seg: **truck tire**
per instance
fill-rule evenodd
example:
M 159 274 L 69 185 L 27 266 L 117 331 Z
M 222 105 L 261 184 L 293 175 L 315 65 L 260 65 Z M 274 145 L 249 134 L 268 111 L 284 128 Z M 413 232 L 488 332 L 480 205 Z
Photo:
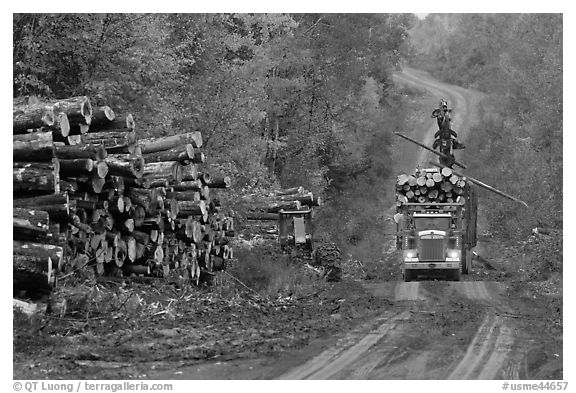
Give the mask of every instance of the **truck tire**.
M 404 270 L 403 274 L 404 282 L 409 282 L 413 280 L 415 276 L 412 271 L 413 270 Z
M 454 269 L 450 271 L 449 276 L 452 281 L 460 281 L 461 276 L 461 272 L 460 269 Z
M 464 249 L 464 257 L 462 263 L 462 273 L 464 274 L 468 274 L 471 272 L 472 264 L 472 253 L 471 249 Z

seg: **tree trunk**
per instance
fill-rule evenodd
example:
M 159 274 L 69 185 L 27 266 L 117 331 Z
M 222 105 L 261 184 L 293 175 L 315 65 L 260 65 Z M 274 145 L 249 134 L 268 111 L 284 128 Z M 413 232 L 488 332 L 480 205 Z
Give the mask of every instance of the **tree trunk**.
M 185 164 L 189 162 L 194 159 L 195 155 L 194 147 L 190 143 L 170 149 L 153 153 L 148 153 L 143 155 L 146 162 L 147 163 L 169 161 L 176 161 Z
M 129 178 L 141 178 L 143 173 L 144 167 L 144 161 L 142 157 L 135 156 L 123 154 L 111 154 L 106 157 L 105 161 L 108 166 L 108 174 L 113 175 L 121 176 Z
M 31 133 L 13 136 L 13 161 L 32 161 L 36 162 L 43 161 L 51 161 L 54 156 L 54 145 L 51 132 L 35 132 Z
M 188 144 L 191 144 L 195 148 L 200 148 L 202 145 L 202 137 L 200 132 L 188 132 L 190 133 L 180 134 L 172 136 L 156 138 L 140 139 L 139 144 L 142 148 L 142 152 L 143 154 L 159 152 Z
M 44 191 L 54 193 L 60 193 L 59 176 L 59 163 L 57 159 L 53 159 L 51 163 L 13 162 L 13 192 Z
M 82 143 L 87 144 L 100 144 L 104 146 L 108 152 L 117 153 L 118 150 L 125 149 L 131 154 L 134 153 L 136 146 L 136 136 L 135 132 L 128 130 L 124 131 L 107 131 L 91 132 L 81 136 Z
M 36 241 L 46 238 L 49 231 L 49 215 L 47 211 L 23 208 L 13 208 L 13 238 L 17 240 L 32 240 Z
M 38 104 L 13 106 L 13 134 L 23 134 L 27 133 L 29 129 L 36 129 L 45 126 L 53 126 L 55 122 L 55 115 L 54 111 L 50 106 L 43 103 Z

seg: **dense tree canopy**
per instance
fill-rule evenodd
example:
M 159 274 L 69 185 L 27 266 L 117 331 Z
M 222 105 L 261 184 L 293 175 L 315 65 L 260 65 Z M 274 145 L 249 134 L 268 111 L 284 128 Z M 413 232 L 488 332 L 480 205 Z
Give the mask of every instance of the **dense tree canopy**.
M 277 182 L 285 186 L 301 185 L 339 200 L 347 210 L 355 204 L 343 198 L 353 186 L 362 185 L 370 196 L 374 192 L 382 193 L 384 179 L 393 172 L 388 152 L 388 131 L 383 129 L 384 122 L 402 122 L 402 117 L 391 83 L 391 73 L 400 63 L 408 31 L 416 19 L 410 14 L 15 14 L 13 18 L 14 96 L 33 95 L 60 97 L 82 94 L 112 106 L 117 112 L 132 112 L 137 120 L 140 136 L 165 135 L 190 130 L 201 130 L 210 162 L 233 176 L 235 187 L 244 189 Z

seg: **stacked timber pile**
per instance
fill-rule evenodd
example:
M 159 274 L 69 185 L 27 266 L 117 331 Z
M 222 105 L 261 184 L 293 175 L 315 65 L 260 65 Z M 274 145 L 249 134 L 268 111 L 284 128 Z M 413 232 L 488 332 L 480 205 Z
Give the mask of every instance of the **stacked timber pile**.
M 251 235 L 266 239 L 278 240 L 278 214 L 281 210 L 292 211 L 306 211 L 323 204 L 321 198 L 306 190 L 301 186 L 291 188 L 277 190 L 267 193 L 243 195 L 243 201 L 250 206 L 246 218 L 245 227 Z
M 455 174 L 450 168 L 445 167 L 437 172 L 418 171 L 413 175 L 400 174 L 397 178 L 396 187 L 397 203 L 407 203 L 405 202 L 420 203 L 434 202 L 443 203 L 452 203 L 456 201 L 458 197 L 464 193 L 464 188 L 466 185 L 466 178 Z
M 213 177 L 201 167 L 206 157 L 199 149 L 202 145 L 202 135 L 197 131 L 161 138 L 137 139 L 134 120 L 131 114 L 117 115 L 107 106 L 93 107 L 87 97 L 73 97 L 68 99 L 52 101 L 14 101 L 13 144 L 14 288 L 16 293 L 42 287 L 47 290 L 54 285 L 57 274 L 87 269 L 98 275 L 137 275 L 163 277 L 176 273 L 197 283 L 205 275 L 224 268 L 226 260 L 233 256 L 229 242 L 234 235 L 233 218 L 224 215 L 218 199 L 211 197 L 211 189 L 230 187 L 229 177 Z

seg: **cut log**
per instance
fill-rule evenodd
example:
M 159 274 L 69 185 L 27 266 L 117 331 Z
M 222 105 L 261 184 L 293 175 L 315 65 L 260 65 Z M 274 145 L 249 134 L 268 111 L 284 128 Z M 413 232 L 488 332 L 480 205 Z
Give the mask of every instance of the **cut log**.
M 283 210 L 298 210 L 302 207 L 300 201 L 291 201 L 289 202 L 282 202 L 274 203 L 262 206 L 256 207 L 253 209 L 264 211 L 270 213 L 277 213 Z
M 441 183 L 441 188 L 444 193 L 450 192 L 453 188 L 453 187 L 452 183 L 448 181 L 443 181 L 445 182 Z
M 68 146 L 54 146 L 55 156 L 60 159 L 72 159 L 89 158 L 96 161 L 101 161 L 105 159 L 107 155 L 107 152 L 103 145 L 83 144 L 84 145 Z
M 429 187 L 429 189 L 434 187 L 435 186 L 435 182 L 434 180 L 430 178 L 431 179 L 427 179 L 425 184 L 428 189 Z
M 201 199 L 200 193 L 196 191 L 170 191 L 168 192 L 167 193 L 167 197 L 182 201 L 188 201 L 199 202 Z
M 190 132 L 188 133 L 180 134 L 172 136 L 164 137 L 143 139 L 139 140 L 139 145 L 141 146 L 143 154 L 158 152 L 171 149 L 179 146 L 183 146 L 190 143 L 195 148 L 200 148 L 202 145 L 202 137 L 200 132 Z
M 123 196 L 114 196 L 109 202 L 109 206 L 108 210 L 113 214 L 119 214 L 124 213 L 125 209 L 125 200 Z
M 90 125 L 82 124 L 74 124 L 70 126 L 70 129 L 68 137 L 73 136 L 79 136 L 85 134 L 89 131 Z M 76 140 L 80 140 L 81 142 L 81 138 L 76 138 Z
M 149 266 L 143 265 L 129 264 L 127 264 L 122 266 L 122 270 L 123 274 L 128 276 L 133 275 L 143 275 L 147 276 L 151 274 L 151 270 Z
M 100 144 L 104 146 L 108 152 L 113 152 L 118 154 L 118 149 L 126 149 L 130 154 L 134 153 L 136 146 L 136 134 L 132 131 L 100 131 L 98 132 L 91 132 L 81 136 L 82 143 L 87 144 Z
M 116 116 L 113 110 L 108 106 L 93 106 L 92 119 L 90 124 L 90 128 L 95 130 L 102 127 L 102 125 L 106 125 L 115 120 Z
M 42 210 L 22 208 L 13 208 L 13 237 L 17 240 L 29 240 L 38 241 L 46 238 L 49 231 L 49 216 L 48 212 Z
M 69 207 L 70 205 L 68 195 L 66 192 L 62 193 L 28 198 L 13 199 L 13 204 L 14 208 L 36 208 L 47 212 L 51 221 L 62 222 L 67 220 L 70 212 Z
M 176 161 L 185 164 L 190 162 L 194 159 L 195 155 L 194 147 L 190 144 L 185 144 L 171 149 L 152 153 L 143 154 L 146 163 L 158 162 L 171 161 Z
M 122 239 L 126 245 L 127 257 L 130 262 L 134 262 L 136 259 L 136 240 L 131 236 L 122 236 Z
M 183 181 L 178 184 L 175 184 L 173 187 L 175 191 L 202 191 L 202 184 L 200 180 L 192 180 L 190 181 Z
M 186 201 L 178 201 L 179 210 L 178 217 L 184 218 L 190 216 L 201 216 L 207 214 L 207 210 L 205 202 L 201 200 L 200 202 Z
M 92 159 L 88 158 L 82 158 L 78 159 L 59 159 L 60 169 L 60 176 L 65 177 L 74 177 L 78 176 L 91 174 L 94 168 L 94 163 Z
M 115 175 L 130 178 L 141 178 L 144 170 L 144 159 L 140 156 L 135 156 L 124 154 L 111 154 L 106 157 L 105 161 L 108 166 L 108 173 L 111 175 Z
M 425 186 L 426 184 L 426 180 L 427 180 L 425 176 L 421 176 L 416 179 L 417 186 Z
M 402 186 L 406 184 L 407 184 L 409 176 L 405 174 L 402 174 L 397 177 L 397 184 Z
M 53 126 L 55 122 L 55 114 L 53 109 L 49 106 L 43 103 L 39 103 L 37 104 L 13 106 L 13 134 L 20 134 L 27 133 L 29 129 L 37 129 L 46 126 Z
M 164 210 L 166 213 L 166 215 L 169 219 L 174 220 L 178 217 L 179 211 L 179 207 L 178 202 L 176 199 L 170 198 L 165 198 L 164 201 Z
M 440 173 L 433 173 L 432 179 L 433 179 L 435 183 L 439 183 L 442 182 L 443 178 L 442 174 Z
M 289 189 L 276 190 L 272 192 L 273 195 L 277 195 L 279 196 L 283 195 L 300 194 L 304 192 L 304 188 L 301 186 L 297 186 L 299 187 L 287 188 Z
M 15 294 L 24 290 L 26 298 L 35 299 L 41 298 L 50 293 L 52 288 L 55 284 L 55 277 L 53 273 L 53 265 L 51 257 L 37 256 L 13 255 L 13 290 Z
M 209 188 L 229 188 L 232 183 L 229 176 L 218 176 L 216 177 L 211 177 L 207 184 Z
M 92 107 L 89 99 L 85 96 L 78 96 L 64 99 L 52 100 L 47 103 L 53 107 L 54 113 L 58 113 L 62 112 L 66 114 L 71 125 L 74 124 L 84 124 L 88 125 L 91 123 L 92 113 Z
M 82 139 L 82 135 L 78 134 L 76 135 L 69 135 L 66 139 L 67 144 L 71 146 L 74 146 L 79 145 L 83 143 Z
M 71 127 L 67 115 L 64 113 L 56 113 L 55 116 L 55 123 L 51 126 L 42 127 L 42 131 L 50 132 L 58 136 L 59 140 L 65 138 L 70 135 Z
M 166 179 L 171 179 L 176 182 L 180 182 L 182 180 L 180 168 L 182 166 L 176 161 L 165 161 L 159 162 L 146 163 L 143 168 L 143 178 L 155 179 L 159 178 Z
M 141 206 L 133 206 L 135 205 L 131 206 L 129 210 L 129 214 L 134 221 L 135 228 L 140 227 L 144 224 L 144 222 L 146 217 L 146 213 L 145 209 Z
M 42 161 L 51 161 L 54 156 L 54 146 L 51 132 L 35 132 L 31 133 L 13 136 L 13 161 L 33 161 L 37 162 Z
M 62 247 L 49 244 L 38 243 L 34 243 L 26 241 L 13 240 L 13 255 L 46 258 L 50 257 L 53 264 L 53 268 L 58 269 L 64 257 L 64 251 Z
M 57 159 L 53 159 L 50 163 L 14 162 L 13 165 L 13 191 L 16 192 L 41 191 L 56 193 L 60 193 L 59 174 L 59 163 Z
M 115 114 L 115 118 L 111 121 L 99 123 L 94 127 L 93 131 L 91 128 L 90 132 L 105 132 L 112 131 L 116 132 L 119 131 L 124 130 L 124 132 L 129 131 L 135 131 L 135 122 L 133 118 L 132 114 L 128 114 L 118 115 Z
M 198 180 L 198 170 L 196 165 L 190 164 L 189 165 L 185 165 L 181 167 L 182 181 Z
M 96 161 L 94 162 L 94 166 L 92 174 L 96 177 L 102 178 L 103 180 L 107 176 L 108 172 L 109 171 L 108 166 L 104 160 L 100 160 L 102 161 Z
M 444 177 L 447 178 L 451 177 L 453 173 L 451 169 L 452 168 L 447 167 L 443 167 L 445 168 L 442 168 L 441 172 Z

